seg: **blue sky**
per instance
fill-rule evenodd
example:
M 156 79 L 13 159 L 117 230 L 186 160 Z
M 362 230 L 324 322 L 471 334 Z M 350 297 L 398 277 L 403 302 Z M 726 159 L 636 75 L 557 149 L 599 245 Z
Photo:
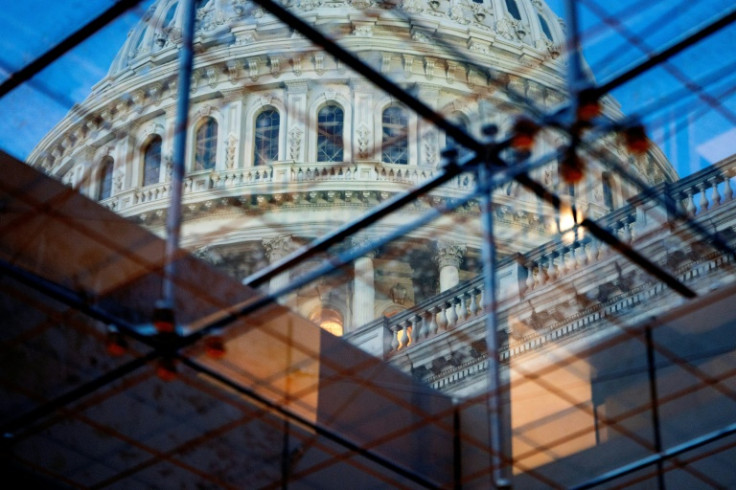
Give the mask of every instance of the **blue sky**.
M 626 114 L 640 114 L 652 137 L 668 155 L 683 176 L 736 152 L 736 95 L 730 91 L 736 84 L 736 26 L 730 26 L 674 58 L 667 66 L 657 68 L 612 92 Z M 578 0 L 585 58 L 600 84 L 645 59 L 647 51 L 661 49 L 734 8 L 732 0 L 712 0 L 696 2 L 689 0 Z M 0 147 L 23 159 L 43 135 L 66 114 L 73 103 L 83 101 L 94 84 L 105 76 L 108 67 L 131 27 L 139 20 L 145 8 L 138 8 L 125 15 L 60 60 L 33 80 L 1 99 Z M 110 5 L 112 0 L 72 0 L 50 3 L 45 0 L 27 0 L 20 2 L 5 0 L 0 25 L 3 35 L 0 39 L 0 79 L 24 65 Z M 564 11 L 562 0 L 549 0 L 549 5 L 561 15 Z M 706 81 L 698 98 L 692 90 Z M 663 105 L 662 98 L 672 98 Z

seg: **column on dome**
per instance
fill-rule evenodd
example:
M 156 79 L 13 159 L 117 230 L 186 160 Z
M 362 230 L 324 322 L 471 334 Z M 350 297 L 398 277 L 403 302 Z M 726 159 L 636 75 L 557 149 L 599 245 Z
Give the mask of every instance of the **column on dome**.
M 417 124 L 417 139 L 412 138 L 411 129 L 409 134 L 410 164 L 414 165 L 436 167 L 440 162 L 440 134 L 433 123 L 420 119 Z M 428 102 L 433 109 L 439 109 L 440 103 L 440 91 L 435 85 L 418 84 L 418 98 Z
M 95 165 L 95 148 L 91 146 L 87 146 L 80 151 L 73 157 L 79 164 L 79 169 L 76 178 L 75 188 L 78 188 L 80 192 L 88 197 L 93 198 L 97 188 L 96 175 L 97 177 L 97 169 Z
M 375 274 L 373 261 L 376 252 L 372 251 L 354 260 L 354 271 L 352 305 L 352 329 L 358 328 L 368 323 L 374 319 L 375 299 Z M 366 244 L 366 239 L 353 238 L 352 243 L 354 247 L 362 246 Z
M 303 162 L 305 159 L 306 151 L 305 144 L 308 140 L 306 122 L 307 120 L 311 120 L 316 116 L 308 113 L 308 86 L 306 81 L 293 81 L 291 82 L 286 82 L 286 112 L 291 115 L 296 114 L 305 116 L 301 117 L 287 117 L 286 126 L 286 146 L 285 159 L 297 162 Z
M 241 166 L 241 159 L 240 154 L 242 145 L 239 140 L 243 110 L 243 101 L 240 90 L 234 90 L 223 93 L 226 101 L 227 101 L 223 109 L 224 116 L 224 124 L 222 133 L 223 137 L 222 143 L 218 144 L 224 151 L 224 167 L 228 170 L 236 168 Z
M 136 163 L 137 140 L 131 132 L 121 132 L 122 135 L 116 145 L 116 167 L 120 173 L 119 184 L 118 191 L 129 189 L 133 186 L 138 174 L 134 166 Z
M 369 160 L 374 161 L 379 159 L 375 146 L 376 138 L 374 124 L 374 96 L 375 88 L 370 84 L 363 80 L 351 81 L 353 103 L 354 119 L 356 123 L 354 127 L 354 149 L 356 160 Z
M 176 138 L 176 121 L 177 117 L 176 110 L 176 106 L 172 105 L 167 108 L 164 117 L 163 125 L 164 129 L 160 135 L 162 139 L 161 144 L 161 164 L 164 174 L 161 181 L 168 181 L 172 178 L 174 151 L 174 141 Z M 190 167 L 187 158 L 191 158 L 188 151 L 185 151 L 184 173 L 186 173 Z M 191 142 L 187 142 L 189 147 Z
M 456 243 L 438 242 L 436 252 L 435 259 L 437 263 L 439 271 L 440 292 L 443 292 L 455 286 L 459 283 L 459 268 L 463 257 L 467 249 L 466 245 Z
M 263 239 L 262 243 L 264 247 L 269 263 L 272 264 L 277 262 L 293 252 L 299 246 L 290 235 L 282 235 L 274 237 Z M 269 283 L 269 291 L 273 292 L 287 285 L 290 280 L 290 272 L 286 271 L 272 278 Z M 277 298 L 279 303 L 286 306 L 293 307 L 296 305 L 296 297 L 294 292 Z

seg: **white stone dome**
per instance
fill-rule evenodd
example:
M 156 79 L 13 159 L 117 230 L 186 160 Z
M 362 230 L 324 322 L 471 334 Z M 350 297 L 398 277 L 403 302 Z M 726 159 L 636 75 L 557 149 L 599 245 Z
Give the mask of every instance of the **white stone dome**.
M 420 118 L 271 15 L 239 0 L 209 0 L 199 2 L 184 181 L 182 244 L 241 279 L 306 242 L 360 216 L 380 202 L 409 189 L 438 172 L 441 150 L 453 142 L 431 123 Z M 405 0 L 398 6 L 363 0 L 344 1 L 302 0 L 288 7 L 374 68 L 478 138 L 484 125 L 494 123 L 504 132 L 524 109 L 506 91 L 520 94 L 547 113 L 565 101 L 565 58 L 558 55 L 562 33 L 560 21 L 540 0 L 495 0 L 478 3 L 465 0 Z M 180 13 L 177 1 L 159 0 L 131 32 L 105 79 L 40 142 L 28 161 L 116 211 L 162 234 L 168 204 L 173 138 L 176 115 Z M 355 290 L 342 284 L 324 298 L 314 291 L 297 296 L 294 306 L 306 316 L 322 317 L 327 309 L 344 317 L 346 328 L 356 328 L 368 319 L 400 310 L 436 294 L 438 289 L 477 274 L 481 240 L 477 203 L 471 202 L 455 213 L 464 224 L 442 219 L 404 237 L 404 244 L 376 259 L 375 301 L 364 316 L 356 314 L 364 305 L 349 305 Z M 501 257 L 532 249 L 550 239 L 556 218 L 529 192 L 512 183 L 493 195 L 498 217 L 496 240 Z M 586 184 L 576 190 L 558 181 L 555 161 L 546 168 L 535 170 L 533 176 L 556 192 L 574 200 L 587 216 L 599 216 L 626 203 L 633 190 L 596 170 L 588 172 Z M 370 232 L 376 237 L 474 190 L 473 175 L 462 175 L 384 221 Z M 673 179 L 675 173 L 656 148 L 642 158 L 629 161 L 630 168 L 652 183 Z M 564 144 L 564 139 L 539 138 L 534 155 L 542 156 Z M 609 150 L 625 154 L 613 136 L 599 142 Z M 607 114 L 619 115 L 614 100 L 605 100 Z
M 478 39 L 479 45 L 472 45 L 472 34 L 476 32 L 489 40 L 496 40 L 551 54 L 556 57 L 564 38 L 561 28 L 561 21 L 542 0 L 403 0 L 376 2 L 372 0 L 288 0 L 282 3 L 307 20 L 323 25 L 328 21 L 331 29 L 335 29 L 337 23 L 350 27 L 354 35 L 371 36 L 373 32 L 371 20 L 392 19 L 399 21 L 408 20 L 414 25 L 431 27 L 441 24 L 446 34 L 450 28 L 460 35 L 467 35 L 470 49 L 482 51 L 483 40 Z M 268 43 L 273 36 L 239 36 L 239 32 L 258 31 L 261 35 L 269 27 L 273 30 L 274 19 L 253 3 L 240 0 L 198 0 L 196 34 L 203 43 L 215 41 L 219 44 L 234 44 L 246 42 L 255 45 Z M 175 48 L 180 36 L 182 19 L 178 0 L 160 0 L 151 6 L 140 24 L 130 32 L 128 39 L 111 66 L 110 76 L 115 77 L 150 57 L 166 60 L 165 54 Z M 416 30 L 411 37 L 416 42 L 432 42 Z

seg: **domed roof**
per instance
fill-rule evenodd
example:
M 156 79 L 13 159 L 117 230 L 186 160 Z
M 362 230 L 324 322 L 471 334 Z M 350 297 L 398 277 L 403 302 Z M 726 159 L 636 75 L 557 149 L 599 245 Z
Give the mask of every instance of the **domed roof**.
M 309 22 L 322 25 L 328 22 L 331 26 L 343 24 L 351 28 L 340 33 L 368 37 L 374 36 L 369 23 L 379 19 L 403 21 L 432 30 L 441 25 L 443 30 L 455 28 L 469 40 L 474 32 L 484 37 L 491 36 L 499 41 L 531 47 L 556 57 L 564 37 L 560 20 L 542 0 L 281 0 L 283 4 Z M 137 61 L 169 51 L 179 45 L 181 33 L 182 11 L 179 0 L 158 0 L 149 9 L 140 23 L 129 34 L 128 39 L 116 57 L 108 74 L 113 78 L 135 65 Z M 281 23 L 255 4 L 241 0 L 196 0 L 197 17 L 195 42 L 220 44 L 250 42 L 257 44 L 260 39 L 251 37 L 239 38 L 236 32 Z M 430 42 L 429 36 L 412 33 L 412 40 Z

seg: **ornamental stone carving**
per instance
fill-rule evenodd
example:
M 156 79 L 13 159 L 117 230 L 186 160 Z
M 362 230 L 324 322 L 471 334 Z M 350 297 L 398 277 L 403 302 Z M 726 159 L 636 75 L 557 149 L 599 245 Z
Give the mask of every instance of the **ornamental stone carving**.
M 403 0 L 402 7 L 403 11 L 412 14 L 420 13 L 424 10 L 423 6 L 423 2 L 420 0 Z
M 361 9 L 365 9 L 370 7 L 374 4 L 372 0 L 352 0 L 351 4 L 354 8 Z
M 459 3 L 453 3 L 450 8 L 448 12 L 448 17 L 461 25 L 465 25 L 469 23 L 469 20 L 466 18 L 464 9 L 462 7 Z
M 467 246 L 462 244 L 442 242 L 438 242 L 435 257 L 435 259 L 440 269 L 444 267 L 449 266 L 456 268 L 459 268 L 462 259 L 467 250 Z
M 424 157 L 425 162 L 429 165 L 435 165 L 437 162 L 437 150 L 438 144 L 437 139 L 437 133 L 433 130 L 428 130 L 423 137 Z
M 275 237 L 262 239 L 262 241 L 268 260 L 272 263 L 279 260 L 288 255 L 298 248 L 297 244 L 293 239 L 291 235 L 281 235 Z
M 227 138 L 226 159 L 226 166 L 229 170 L 235 168 L 235 158 L 237 150 L 238 138 L 232 133 L 230 133 Z
M 289 159 L 294 160 L 299 160 L 301 153 L 302 138 L 304 133 L 302 129 L 298 128 L 292 128 L 289 132 Z
M 365 159 L 370 157 L 371 148 L 370 147 L 370 136 L 371 132 L 365 124 L 361 124 L 361 126 L 356 131 L 358 138 L 358 150 L 359 158 Z

